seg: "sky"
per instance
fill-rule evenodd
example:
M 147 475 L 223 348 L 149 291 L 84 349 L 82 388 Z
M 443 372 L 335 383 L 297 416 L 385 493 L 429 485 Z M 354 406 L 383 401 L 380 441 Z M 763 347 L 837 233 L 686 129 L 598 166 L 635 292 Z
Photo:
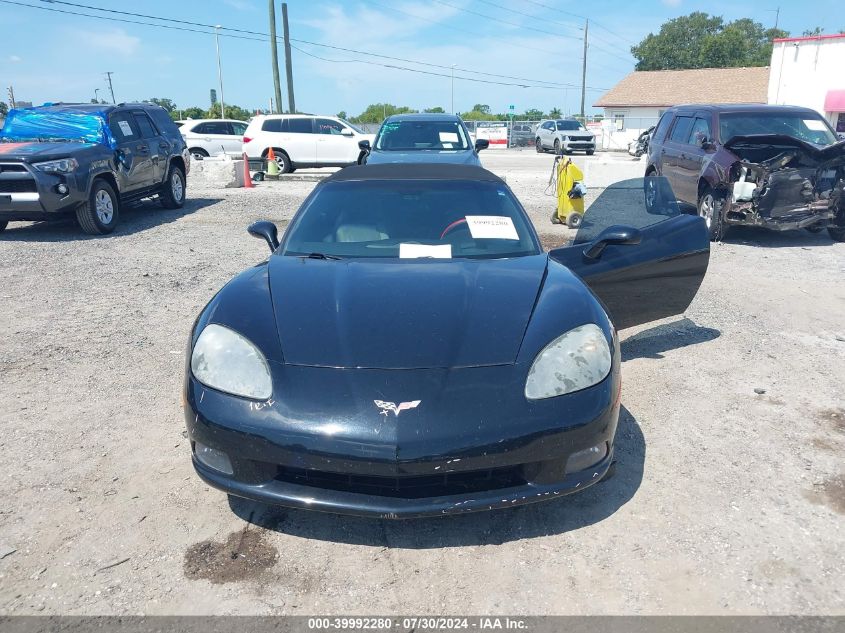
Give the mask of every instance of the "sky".
M 635 67 L 628 49 L 667 20 L 699 9 L 731 20 L 747 16 L 773 27 L 779 1 L 593 0 L 589 3 L 562 0 L 288 0 L 288 11 L 293 48 L 292 56 L 296 109 L 317 114 L 360 113 L 368 104 L 385 102 L 418 109 L 438 106 L 462 112 L 481 102 L 496 112 L 559 108 L 567 114 L 579 112 L 584 17 L 589 18 L 586 105 L 589 113 L 593 102 Z M 104 73 L 110 70 L 117 102 L 170 97 L 180 108 L 209 105 L 209 89 L 219 89 L 214 29 L 181 24 L 175 20 L 221 26 L 219 42 L 225 102 L 250 109 L 267 108 L 274 92 L 269 41 L 268 0 L 141 0 L 130 3 L 113 0 L 13 0 L 0 0 L 0 88 L 6 101 L 6 86 L 13 85 L 16 99 L 40 104 L 49 101 L 87 101 L 94 97 L 111 100 Z M 795 35 L 817 26 L 832 34 L 844 28 L 840 0 L 813 0 L 809 3 L 780 2 L 779 26 Z M 200 31 L 192 32 L 55 12 L 55 9 Z M 78 5 L 164 17 L 164 21 L 107 13 Z M 278 45 L 283 99 L 287 110 L 284 49 Z M 276 1 L 277 29 L 281 37 L 281 2 Z M 228 29 L 256 32 L 253 36 Z M 374 55 L 404 59 L 399 62 Z

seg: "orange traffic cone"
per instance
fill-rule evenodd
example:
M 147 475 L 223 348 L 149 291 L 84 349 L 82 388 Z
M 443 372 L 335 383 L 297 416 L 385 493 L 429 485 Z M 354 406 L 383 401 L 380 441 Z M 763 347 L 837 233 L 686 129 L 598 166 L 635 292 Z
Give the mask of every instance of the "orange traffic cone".
M 268 161 L 275 161 L 276 158 L 272 147 L 268 149 L 267 158 Z
M 246 153 L 243 153 L 244 173 L 244 188 L 254 188 L 250 172 L 249 167 L 248 159 Z

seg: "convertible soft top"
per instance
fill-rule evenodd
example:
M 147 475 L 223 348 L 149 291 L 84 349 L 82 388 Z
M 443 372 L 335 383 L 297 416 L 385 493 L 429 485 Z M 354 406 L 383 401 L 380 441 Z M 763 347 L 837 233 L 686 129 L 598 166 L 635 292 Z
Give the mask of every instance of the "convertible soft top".
M 412 164 L 387 164 L 352 166 L 343 168 L 322 182 L 365 180 L 457 180 L 490 181 L 505 184 L 502 179 L 486 169 L 471 165 L 447 164 L 431 164 L 416 163 Z

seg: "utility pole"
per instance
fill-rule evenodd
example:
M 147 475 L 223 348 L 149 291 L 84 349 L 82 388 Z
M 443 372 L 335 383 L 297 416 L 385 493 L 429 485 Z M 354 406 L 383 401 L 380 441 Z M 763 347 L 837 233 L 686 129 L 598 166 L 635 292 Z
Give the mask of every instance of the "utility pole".
M 223 90 L 223 82 L 222 69 L 219 44 L 219 31 L 222 26 L 220 25 L 215 25 L 215 40 L 217 57 L 218 75 L 220 91 L 221 117 L 219 118 L 225 119 L 225 110 Z
M 107 79 L 111 95 L 113 104 L 116 103 L 115 97 L 114 94 L 112 81 L 111 77 L 113 73 L 113 71 L 108 71 L 104 74 L 107 76 Z
M 455 113 L 454 104 L 454 74 L 455 64 L 451 64 L 451 112 L 454 116 Z
M 14 94 L 13 86 L 9 86 L 8 88 L 9 104 L 13 110 L 14 109 L 16 108 L 16 102 Z
M 94 102 L 99 104 L 99 100 L 98 93 L 100 89 L 98 88 L 94 88 L 95 96 Z
M 589 22 L 587 18 L 585 21 L 584 37 L 583 52 L 582 75 L 581 100 L 580 107 L 580 114 L 583 124 L 585 121 L 585 103 L 586 81 L 587 60 L 588 38 L 588 30 Z
M 779 5 L 776 10 L 776 18 L 774 28 L 776 30 L 778 29 L 779 19 L 779 9 L 780 11 Z
M 287 3 L 283 2 L 282 5 L 283 29 L 284 44 L 286 61 L 286 70 L 289 106 L 289 113 L 296 113 L 293 83 L 292 66 L 291 52 L 289 30 L 287 8 Z
M 271 46 L 272 66 L 275 94 L 275 101 L 279 108 L 281 108 L 282 100 L 281 93 L 277 45 L 275 7 L 275 0 L 269 0 L 270 37 Z M 275 112 L 271 104 L 271 113 Z

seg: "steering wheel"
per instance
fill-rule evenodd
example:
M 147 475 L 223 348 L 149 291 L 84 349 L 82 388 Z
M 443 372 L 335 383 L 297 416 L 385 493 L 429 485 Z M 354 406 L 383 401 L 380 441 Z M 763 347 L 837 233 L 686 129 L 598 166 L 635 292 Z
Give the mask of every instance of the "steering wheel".
M 466 218 L 465 217 L 454 221 L 445 227 L 440 236 L 440 239 L 442 239 L 451 231 L 463 225 L 463 227 L 468 229 Z

